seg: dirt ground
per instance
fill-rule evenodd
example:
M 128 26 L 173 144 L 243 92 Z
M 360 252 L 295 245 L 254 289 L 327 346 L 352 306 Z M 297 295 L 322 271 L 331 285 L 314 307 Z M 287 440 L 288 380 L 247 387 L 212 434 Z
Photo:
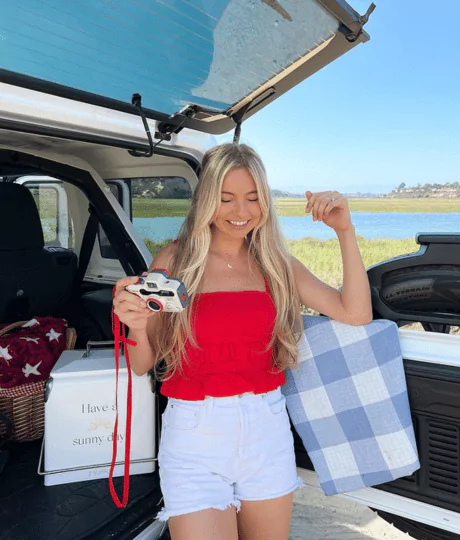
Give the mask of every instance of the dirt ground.
M 384 540 L 410 540 L 410 536 L 400 531 L 379 517 L 368 508 L 357 504 L 340 497 L 326 497 L 321 493 L 307 486 L 297 491 L 295 495 L 295 500 L 289 540 L 321 540 L 325 539 L 342 540 L 363 540 L 367 539 Z

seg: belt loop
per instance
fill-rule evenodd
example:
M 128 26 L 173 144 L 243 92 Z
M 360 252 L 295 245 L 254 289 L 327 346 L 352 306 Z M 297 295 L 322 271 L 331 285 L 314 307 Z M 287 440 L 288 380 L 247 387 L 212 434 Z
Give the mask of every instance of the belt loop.
M 205 403 L 207 411 L 207 414 L 211 414 L 213 410 L 214 406 L 214 402 L 215 398 L 211 396 L 209 396 L 205 398 Z

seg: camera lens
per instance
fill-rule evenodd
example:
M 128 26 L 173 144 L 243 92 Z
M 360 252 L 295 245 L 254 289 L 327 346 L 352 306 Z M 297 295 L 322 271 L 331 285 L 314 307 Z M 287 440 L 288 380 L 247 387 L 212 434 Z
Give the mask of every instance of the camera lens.
M 153 311 L 157 312 L 161 311 L 162 307 L 161 304 L 160 304 L 154 300 L 149 300 L 147 303 L 148 307 Z

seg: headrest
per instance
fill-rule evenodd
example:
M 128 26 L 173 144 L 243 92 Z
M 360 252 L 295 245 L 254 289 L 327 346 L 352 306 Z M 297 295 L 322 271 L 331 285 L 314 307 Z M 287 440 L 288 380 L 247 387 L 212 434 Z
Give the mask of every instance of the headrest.
M 0 182 L 0 252 L 9 251 L 16 251 L 37 248 L 43 248 L 44 244 L 44 239 L 42 227 L 38 210 L 33 197 L 28 188 L 19 184 L 5 183 Z

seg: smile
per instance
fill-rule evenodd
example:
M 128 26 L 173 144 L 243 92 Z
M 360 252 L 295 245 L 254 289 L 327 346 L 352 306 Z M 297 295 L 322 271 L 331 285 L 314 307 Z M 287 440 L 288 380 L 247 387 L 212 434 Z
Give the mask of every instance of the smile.
M 240 221 L 242 222 L 234 221 L 228 221 L 232 226 L 236 228 L 241 229 L 245 228 L 249 222 L 249 220 L 245 221 Z

